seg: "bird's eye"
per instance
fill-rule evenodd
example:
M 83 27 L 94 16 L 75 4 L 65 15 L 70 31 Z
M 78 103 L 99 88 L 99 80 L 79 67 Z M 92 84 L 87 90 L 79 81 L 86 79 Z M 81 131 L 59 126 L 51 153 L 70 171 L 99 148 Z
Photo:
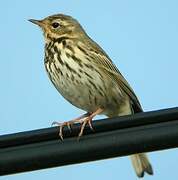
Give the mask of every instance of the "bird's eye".
M 52 27 L 55 28 L 59 27 L 59 23 L 58 22 L 54 22 L 53 24 L 52 22 Z

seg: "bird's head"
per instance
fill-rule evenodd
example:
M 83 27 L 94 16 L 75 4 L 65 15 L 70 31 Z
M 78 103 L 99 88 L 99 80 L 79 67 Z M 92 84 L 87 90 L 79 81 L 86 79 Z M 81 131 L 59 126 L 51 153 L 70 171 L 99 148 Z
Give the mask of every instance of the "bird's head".
M 49 16 L 41 20 L 30 19 L 29 21 L 39 26 L 43 30 L 44 34 L 45 40 L 48 41 L 59 38 L 63 36 L 67 36 L 72 38 L 76 38 L 81 36 L 85 33 L 83 29 L 80 25 L 77 20 L 76 20 L 70 16 L 65 15 L 61 14 L 59 14 L 55 15 Z

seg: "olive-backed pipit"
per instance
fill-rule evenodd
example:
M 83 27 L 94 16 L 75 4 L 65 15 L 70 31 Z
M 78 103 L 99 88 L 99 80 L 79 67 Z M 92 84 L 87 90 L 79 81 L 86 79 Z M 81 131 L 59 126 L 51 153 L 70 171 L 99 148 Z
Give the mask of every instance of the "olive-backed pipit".
M 40 26 L 43 31 L 45 40 L 45 67 L 50 79 L 56 88 L 62 95 L 66 99 L 75 106 L 86 111 L 86 114 L 78 118 L 61 124 L 57 122 L 54 123 L 60 125 L 60 135 L 63 140 L 62 129 L 65 124 L 69 127 L 74 123 L 79 122 L 81 123 L 81 130 L 79 134 L 79 138 L 82 134 L 85 126 L 88 123 L 92 129 L 91 119 L 98 114 L 103 114 L 109 117 L 128 115 L 140 112 L 142 112 L 142 108 L 134 92 L 126 80 L 102 48 L 88 36 L 77 20 L 69 16 L 61 14 L 56 14 L 48 17 L 42 20 L 35 20 L 31 19 L 30 21 Z M 136 154 L 131 156 L 131 160 L 138 177 L 143 177 L 145 171 L 149 174 L 153 174 L 153 171 L 146 154 L 140 153 L 142 154 Z

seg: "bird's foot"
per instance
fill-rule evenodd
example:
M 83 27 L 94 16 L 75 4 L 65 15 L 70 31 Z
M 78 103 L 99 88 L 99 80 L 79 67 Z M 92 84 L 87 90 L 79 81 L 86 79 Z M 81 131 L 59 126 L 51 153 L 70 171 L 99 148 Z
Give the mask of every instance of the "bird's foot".
M 62 141 L 63 139 L 63 127 L 66 126 L 67 126 L 70 131 L 71 131 L 71 126 L 76 123 L 82 123 L 82 119 L 83 119 L 89 116 L 91 113 L 88 112 L 88 113 L 83 114 L 83 115 L 72 120 L 61 123 L 56 121 L 55 120 L 52 124 L 52 126 L 55 125 L 59 126 L 59 135 L 61 139 Z
M 104 110 L 100 108 L 95 111 L 96 112 L 91 113 L 87 113 L 73 120 L 68 121 L 61 123 L 55 121 L 51 124 L 54 125 L 58 125 L 59 127 L 59 135 L 62 141 L 63 139 L 63 127 L 66 126 L 67 126 L 70 131 L 71 131 L 71 126 L 76 123 L 80 123 L 81 125 L 80 131 L 78 135 L 78 141 L 83 134 L 84 129 L 87 124 L 88 124 L 91 130 L 93 130 L 92 123 L 92 119 L 97 115 L 99 114 Z

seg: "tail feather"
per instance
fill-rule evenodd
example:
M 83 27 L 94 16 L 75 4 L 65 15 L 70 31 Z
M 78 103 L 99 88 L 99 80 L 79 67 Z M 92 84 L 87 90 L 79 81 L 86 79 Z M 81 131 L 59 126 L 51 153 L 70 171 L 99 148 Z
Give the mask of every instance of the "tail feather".
M 146 154 L 142 153 L 141 154 L 137 154 L 131 155 L 131 160 L 136 173 L 138 177 L 143 177 L 145 172 L 151 175 L 153 175 L 153 170 L 151 165 Z

